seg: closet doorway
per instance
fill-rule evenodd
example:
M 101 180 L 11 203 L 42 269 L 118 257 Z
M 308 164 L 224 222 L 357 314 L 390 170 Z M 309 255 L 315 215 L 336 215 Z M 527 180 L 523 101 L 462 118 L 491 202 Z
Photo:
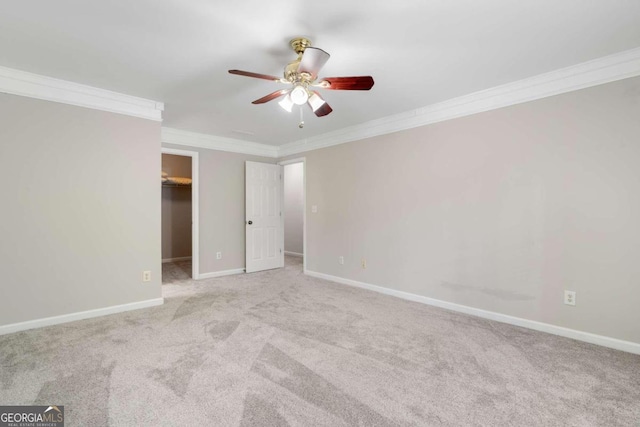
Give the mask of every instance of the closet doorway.
M 162 225 L 161 251 L 162 255 L 162 283 L 171 283 L 185 280 L 198 279 L 199 266 L 198 235 L 198 153 L 193 151 L 162 148 L 162 177 L 161 181 L 162 191 L 161 211 Z
M 303 271 L 306 270 L 306 180 L 305 173 L 306 165 L 305 158 L 298 158 L 278 163 L 283 166 L 283 179 L 284 183 L 283 200 L 284 232 L 284 243 L 285 265 L 302 264 Z

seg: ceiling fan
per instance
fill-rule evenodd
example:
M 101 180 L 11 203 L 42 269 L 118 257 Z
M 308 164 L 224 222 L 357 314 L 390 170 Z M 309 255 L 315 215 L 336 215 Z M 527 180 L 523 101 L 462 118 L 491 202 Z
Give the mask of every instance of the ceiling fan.
M 290 113 L 294 105 L 301 105 L 308 104 L 316 116 L 321 117 L 330 114 L 333 110 L 314 88 L 334 90 L 369 90 L 375 84 L 372 76 L 337 77 L 330 77 L 318 79 L 318 73 L 331 56 L 322 49 L 311 47 L 311 41 L 303 36 L 290 41 L 291 48 L 297 53 L 298 57 L 284 68 L 284 78 L 239 70 L 229 70 L 229 73 L 244 76 L 262 79 L 292 85 L 292 87 L 273 92 L 252 102 L 254 104 L 262 104 L 284 96 L 279 105 Z

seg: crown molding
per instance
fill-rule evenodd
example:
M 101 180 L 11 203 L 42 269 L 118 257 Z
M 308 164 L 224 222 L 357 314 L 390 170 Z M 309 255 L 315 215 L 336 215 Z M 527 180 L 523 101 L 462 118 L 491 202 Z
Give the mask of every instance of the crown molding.
M 0 67 L 0 92 L 10 94 L 50 101 L 138 117 L 158 121 L 162 120 L 163 103 L 97 88 L 67 81 L 4 67 Z
M 162 141 L 167 143 L 275 158 L 287 156 L 422 126 L 527 102 L 640 75 L 640 47 L 554 71 L 405 112 L 277 146 L 162 127 Z M 0 92 L 90 108 L 158 121 L 162 120 L 163 103 L 40 75 L 0 66 Z
M 278 157 L 286 156 L 413 128 L 544 98 L 640 75 L 640 48 L 626 51 L 503 85 L 387 117 L 344 128 L 339 130 L 281 145 L 278 151 Z
M 185 146 L 196 147 L 215 150 L 245 154 L 274 158 L 278 157 L 278 147 L 259 143 L 198 133 L 165 127 L 162 127 L 161 135 L 162 143 L 167 143 Z

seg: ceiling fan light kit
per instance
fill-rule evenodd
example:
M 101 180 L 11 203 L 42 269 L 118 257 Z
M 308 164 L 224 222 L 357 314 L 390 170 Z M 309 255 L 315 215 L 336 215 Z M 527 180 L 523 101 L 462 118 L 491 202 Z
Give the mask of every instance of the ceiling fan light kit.
M 284 110 L 291 112 L 294 105 L 302 106 L 307 104 L 317 117 L 323 117 L 334 111 L 316 90 L 310 90 L 310 87 L 333 90 L 370 90 L 374 83 L 372 76 L 337 77 L 323 78 L 318 81 L 318 73 L 331 56 L 322 49 L 312 47 L 309 39 L 300 36 L 290 41 L 290 45 L 298 57 L 284 67 L 284 78 L 239 70 L 229 70 L 229 73 L 249 77 L 273 81 L 279 83 L 292 85 L 292 89 L 279 90 L 267 95 L 252 102 L 254 104 L 262 104 L 284 96 L 278 103 Z
M 308 102 L 314 113 L 324 104 L 326 103 L 316 92 L 312 93 L 308 100 Z
M 288 95 L 285 97 L 280 101 L 279 100 L 279 105 L 285 110 L 289 112 L 291 112 L 294 104 L 289 95 Z
M 293 103 L 297 105 L 303 105 L 308 101 L 309 95 L 307 89 L 301 84 L 296 84 L 291 91 L 289 95 Z

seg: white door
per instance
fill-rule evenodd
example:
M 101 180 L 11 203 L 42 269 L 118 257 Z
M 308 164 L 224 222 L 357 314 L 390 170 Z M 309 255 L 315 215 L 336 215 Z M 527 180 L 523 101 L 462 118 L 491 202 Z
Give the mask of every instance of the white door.
M 246 269 L 247 273 L 276 268 L 284 266 L 283 239 L 282 196 L 283 198 L 282 166 L 278 165 L 246 161 L 246 170 Z

